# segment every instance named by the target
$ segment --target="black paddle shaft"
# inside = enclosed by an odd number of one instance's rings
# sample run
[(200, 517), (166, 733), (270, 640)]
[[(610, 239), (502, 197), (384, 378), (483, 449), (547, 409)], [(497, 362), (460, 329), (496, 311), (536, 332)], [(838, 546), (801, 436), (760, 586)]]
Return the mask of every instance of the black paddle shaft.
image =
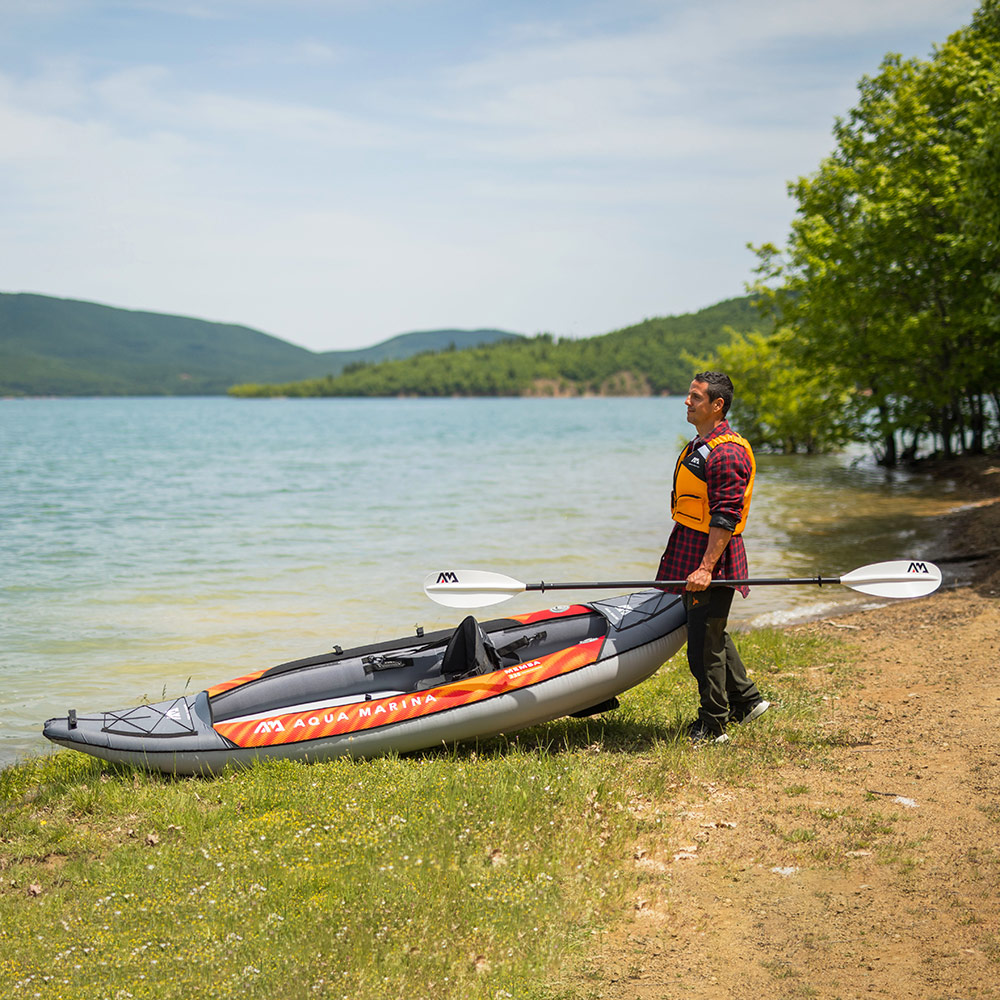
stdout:
[[(650, 588), (657, 589), (666, 586), (686, 586), (687, 580), (659, 580), (655, 581), (619, 581), (563, 583), (547, 583), (529, 584), (525, 586), (525, 591), (545, 592), (547, 590), (566, 590), (632, 588)], [(836, 585), (840, 583), (840, 578), (827, 578), (817, 576), (809, 578), (756, 578), (737, 580), (712, 580), (710, 586), (750, 586), (773, 585)]]

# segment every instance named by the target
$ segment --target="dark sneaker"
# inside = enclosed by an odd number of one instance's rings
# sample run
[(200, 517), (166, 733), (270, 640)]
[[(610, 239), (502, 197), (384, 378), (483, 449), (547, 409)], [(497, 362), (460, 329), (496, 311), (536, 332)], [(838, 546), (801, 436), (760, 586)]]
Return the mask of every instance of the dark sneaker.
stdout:
[(688, 727), (688, 737), (692, 742), (697, 744), (712, 743), (721, 744), (727, 742), (729, 738), (725, 731), (720, 731), (709, 726), (705, 721), (698, 719)]
[(729, 722), (739, 724), (750, 722), (758, 718), (770, 708), (770, 702), (762, 698), (755, 701), (742, 704), (731, 707), (729, 718)]

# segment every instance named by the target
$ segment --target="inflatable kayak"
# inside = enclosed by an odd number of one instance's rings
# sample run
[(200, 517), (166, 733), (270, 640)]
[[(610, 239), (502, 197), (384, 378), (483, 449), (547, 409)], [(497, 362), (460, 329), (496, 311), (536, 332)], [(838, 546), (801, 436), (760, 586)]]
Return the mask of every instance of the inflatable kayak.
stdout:
[(197, 694), (122, 710), (80, 714), (75, 710), (44, 723), (44, 735), (56, 744), (109, 760), (175, 774), (210, 774), (268, 757), (316, 761), (342, 756), (363, 757), (406, 752), (513, 731), (568, 715), (588, 715), (604, 710), (612, 698), (650, 676), (683, 645), (686, 637), (685, 614), (680, 597), (652, 590), (480, 623), (470, 616), (453, 629), (343, 650), (286, 663), (208, 688)]

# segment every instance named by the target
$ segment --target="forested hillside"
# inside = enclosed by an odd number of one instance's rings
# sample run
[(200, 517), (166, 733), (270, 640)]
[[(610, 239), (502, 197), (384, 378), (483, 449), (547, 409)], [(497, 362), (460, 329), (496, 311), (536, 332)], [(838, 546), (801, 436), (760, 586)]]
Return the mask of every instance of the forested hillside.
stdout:
[(709, 353), (730, 340), (730, 328), (744, 332), (759, 329), (762, 324), (747, 297), (725, 301), (693, 314), (651, 319), (615, 332), (579, 340), (556, 339), (547, 334), (464, 351), (423, 354), (407, 360), (349, 366), (341, 376), (273, 385), (246, 384), (233, 387), (231, 394), (242, 397), (285, 396), (487, 396), (602, 394), (609, 395), (640, 395), (684, 392), (690, 380), (691, 368), (684, 355)]
[(184, 317), (121, 309), (97, 304), (30, 294), (0, 294), (0, 395), (168, 395), (223, 394), (235, 382), (254, 380), (286, 380), (336, 374), (348, 365), (404, 357), (453, 345), (463, 348), (519, 335), (496, 330), (440, 330), (403, 334), (365, 349), (316, 353), (251, 328)]

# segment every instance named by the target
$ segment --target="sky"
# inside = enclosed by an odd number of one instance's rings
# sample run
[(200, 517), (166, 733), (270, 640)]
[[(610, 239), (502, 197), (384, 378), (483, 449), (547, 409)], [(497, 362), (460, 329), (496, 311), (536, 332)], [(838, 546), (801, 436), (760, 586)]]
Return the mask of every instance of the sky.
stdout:
[(833, 147), (833, 121), (857, 103), (857, 82), (891, 52), (923, 58), (972, 17), (972, 0), (283, 0), (0, 0), (0, 291), (36, 293), (242, 324), (317, 351), (361, 348), (414, 329), (495, 327), (521, 333), (577, 337), (609, 332), (654, 316), (682, 314), (744, 293), (756, 261), (747, 243), (785, 242), (795, 207), (786, 184), (814, 171)]

